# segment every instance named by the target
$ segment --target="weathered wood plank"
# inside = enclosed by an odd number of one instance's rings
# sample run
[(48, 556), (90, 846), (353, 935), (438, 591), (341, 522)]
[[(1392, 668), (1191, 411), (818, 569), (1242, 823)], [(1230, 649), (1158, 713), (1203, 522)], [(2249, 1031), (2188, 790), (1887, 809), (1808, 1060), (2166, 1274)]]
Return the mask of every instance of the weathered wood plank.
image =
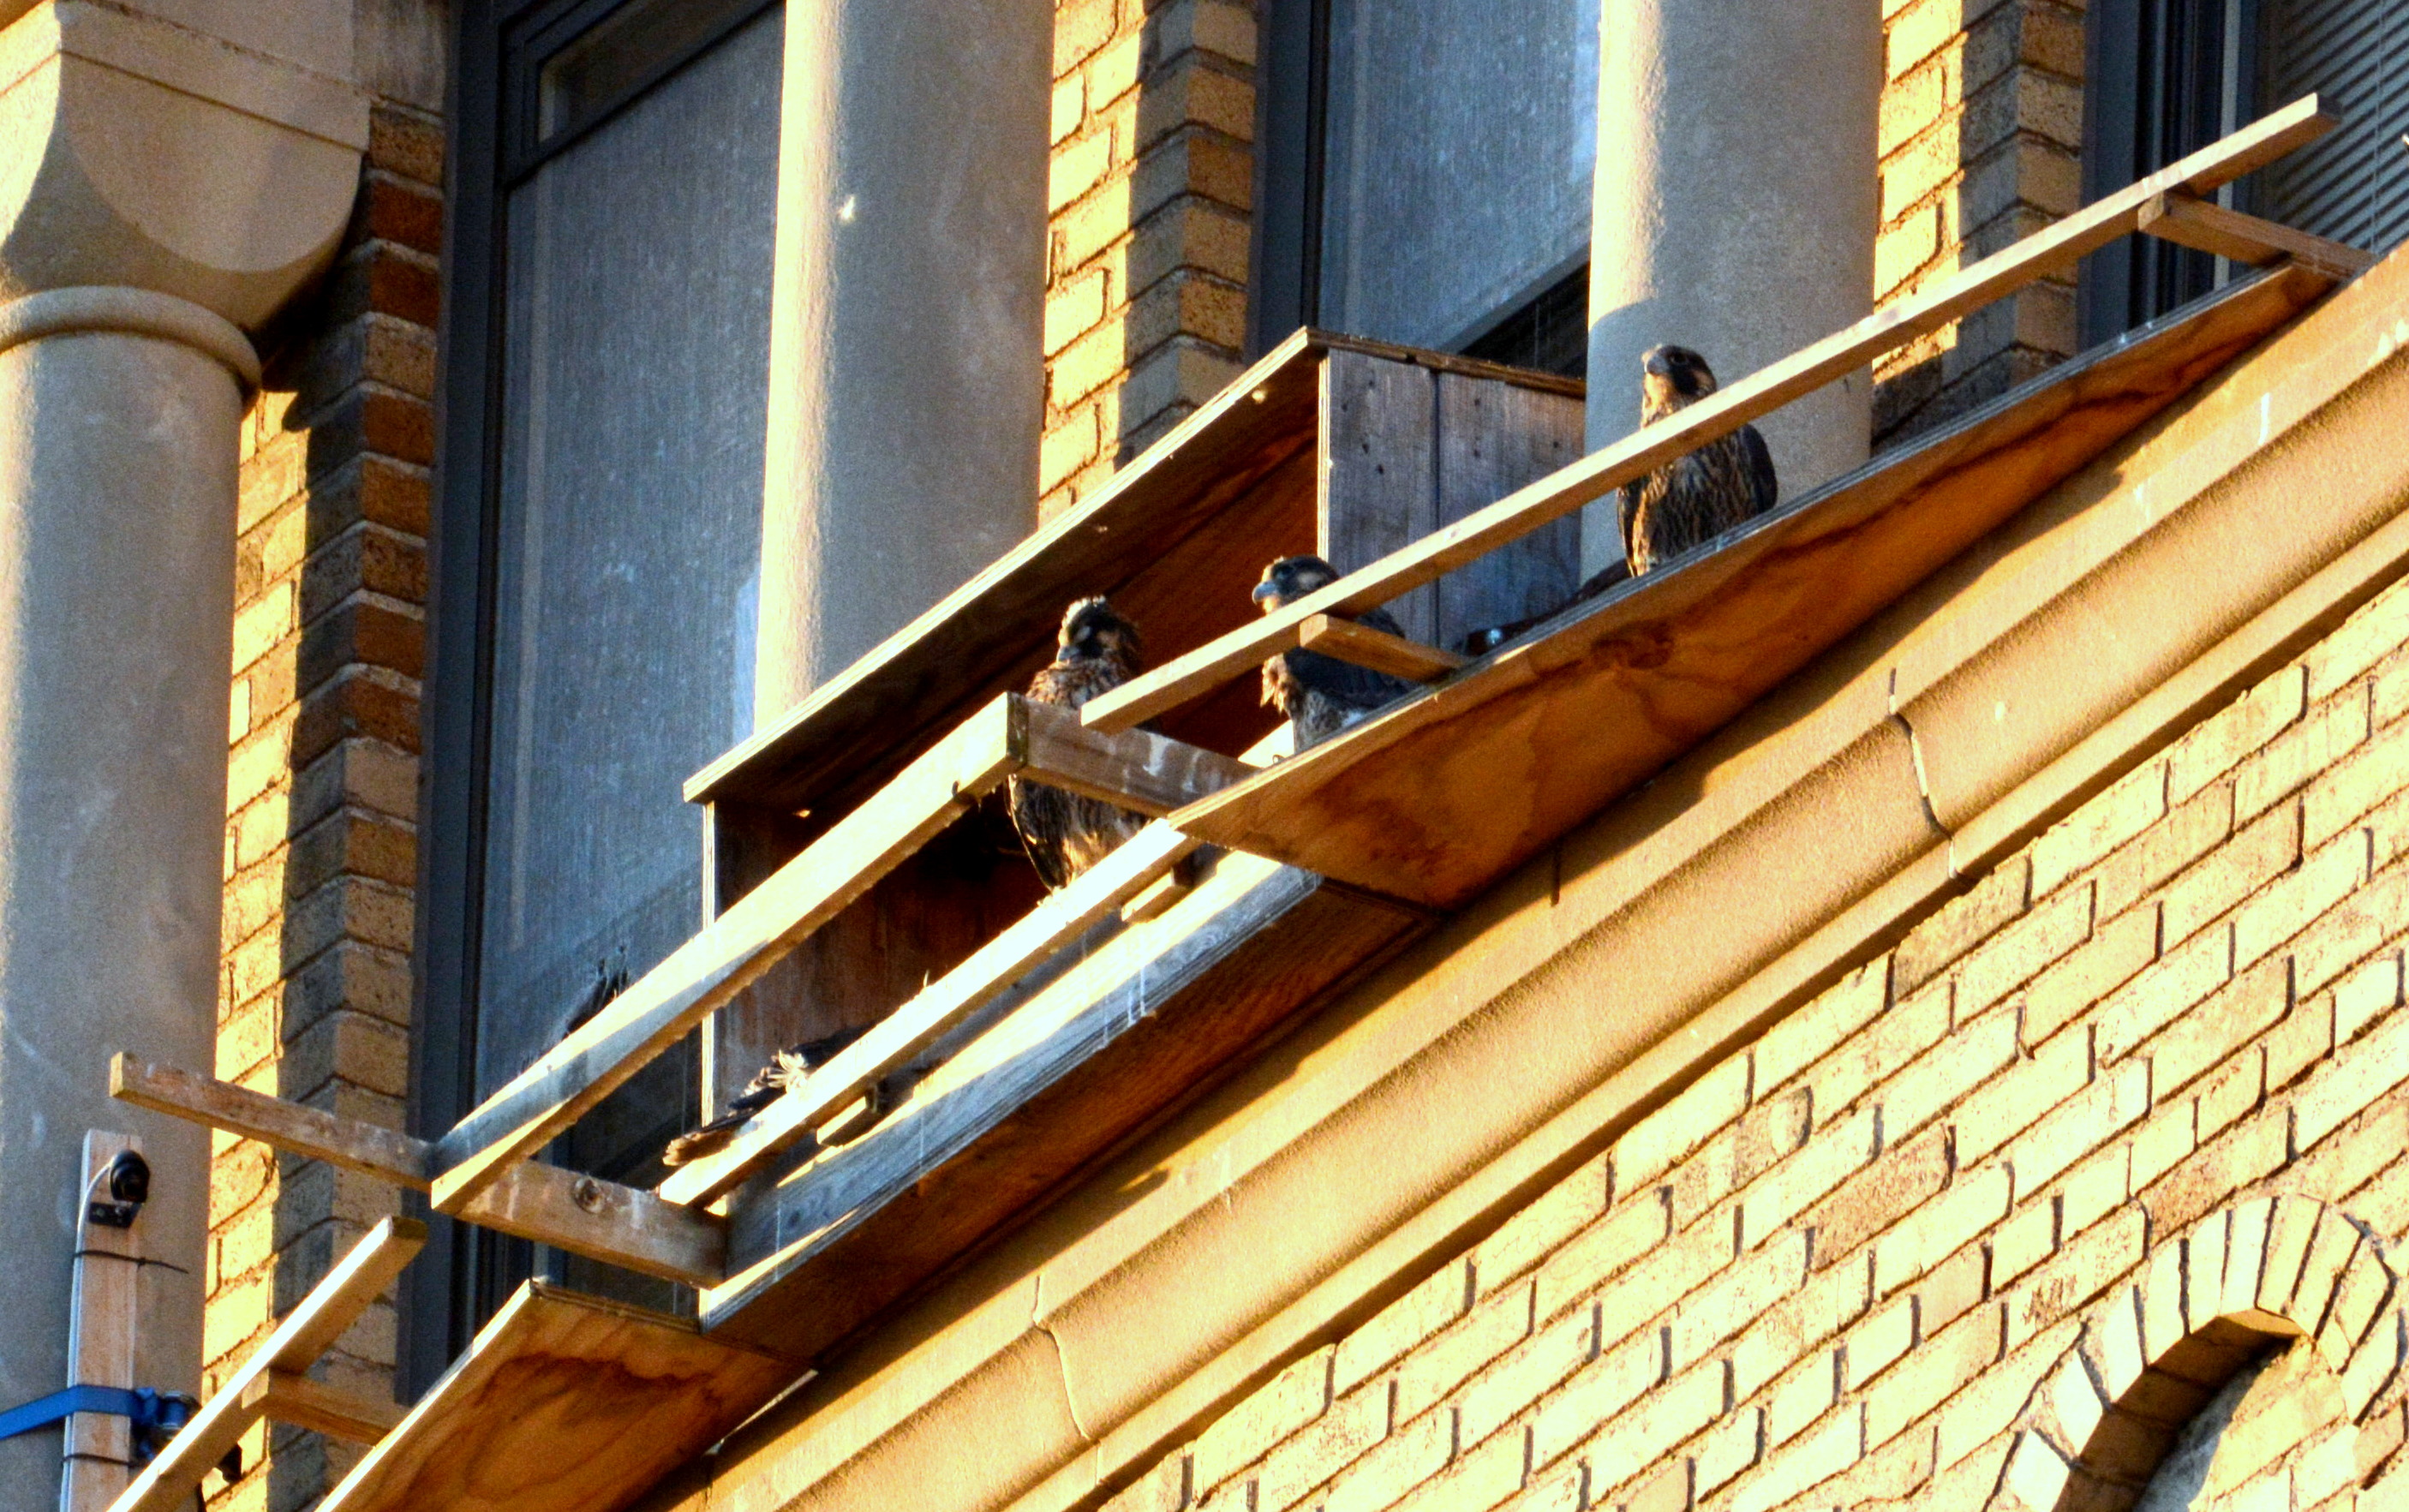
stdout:
[(2249, 266), (2264, 266), (2289, 257), (2339, 281), (2353, 279), (2376, 264), (2377, 255), (2349, 245), (2234, 210), (2187, 194), (2171, 192), (2156, 197), (2142, 209), (2138, 229), (2147, 235)]
[(1413, 681), (1431, 682), (1445, 677), (1469, 660), (1463, 655), (1395, 636), (1351, 620), (1320, 614), (1300, 626), (1300, 644), (1304, 648), (1355, 665)]
[(259, 1407), (252, 1385), (273, 1371), (303, 1374), (398, 1276), (426, 1241), (425, 1225), (413, 1219), (393, 1217), (382, 1220), (357, 1244), (278, 1326), (139, 1475), (114, 1505), (111, 1512), (180, 1512), (202, 1477), (258, 1418)]
[(1208, 1090), (1244, 1051), (1430, 927), (1421, 913), (1251, 857), (1223, 856), (1180, 903), (1149, 923), (1120, 930), (1050, 966), (993, 1007), (988, 1026), (938, 1066), (876, 1130), (788, 1174), (771, 1189), (748, 1188), (733, 1231), (745, 1263), (702, 1303), (714, 1337), (746, 1339), (803, 1358), (841, 1341), (1140, 1127)]
[[(715, 1217), (661, 1202), (651, 1192), (541, 1164), (517, 1166), (461, 1212), (462, 1220), (555, 1246), (638, 1272), (695, 1286), (714, 1285), (724, 1275), (725, 1227)], [(288, 1153), (319, 1159), (421, 1192), (430, 1188), (434, 1146), (425, 1141), (173, 1068), (150, 1064), (122, 1053), (110, 1060), (111, 1095), (143, 1107), (261, 1141)]]
[[(77, 1243), (73, 1266), (65, 1385), (91, 1385), (130, 1389), (136, 1387), (137, 1305), (141, 1250), (137, 1228), (120, 1228), (93, 1222), (89, 1201), (103, 1186), (103, 1176), (121, 1153), (140, 1155), (140, 1142), (129, 1135), (91, 1130), (84, 1135), (81, 1173), (83, 1201), (77, 1215)], [(64, 1467), (59, 1505), (63, 1512), (102, 1512), (124, 1490), (130, 1478), (131, 1439), (129, 1419), (111, 1413), (75, 1413), (64, 1423)]]
[(374, 1399), (337, 1388), (297, 1372), (273, 1370), (252, 1381), (245, 1393), (245, 1407), (256, 1417), (326, 1434), (351, 1443), (374, 1444), (399, 1423), (406, 1410), (392, 1401)]
[(1297, 644), (1303, 620), (1316, 613), (1356, 614), (1436, 579), (1789, 402), (2042, 276), (2070, 268), (2082, 256), (2138, 228), (2142, 209), (2171, 189), (2204, 194), (2323, 135), (2336, 124), (2311, 95), (2053, 224), (1946, 281), (1721, 389), (1711, 396), (1250, 625), (1180, 656), (1085, 705), (1082, 717), (1099, 729), (1126, 729), (1195, 698)]
[(524, 1162), (869, 887), (1003, 779), (1013, 764), (1015, 705), (999, 699), (920, 757), (878, 793), (627, 988), (607, 1007), (480, 1105), (437, 1142), (438, 1171), (430, 1191), (437, 1210), (455, 1215), (508, 1170)]
[[(1584, 406), (1565, 395), (1450, 372), (1437, 378), (1438, 430), (1437, 527), (1449, 526), (1577, 460), (1584, 453)], [(1554, 521), (1440, 579), (1434, 586), (1437, 615), (1427, 643), (1454, 650), (1470, 632), (1546, 613), (1569, 599), (1581, 582), (1581, 519), (1578, 511)]]
[(178, 1068), (147, 1062), (120, 1051), (109, 1061), (109, 1093), (115, 1100), (261, 1141), (278, 1149), (422, 1191), (429, 1185), (430, 1144), (397, 1131), (330, 1114)]
[(1006, 989), (1055, 950), (1118, 909), (1196, 849), (1196, 842), (1163, 824), (1149, 826), (901, 1008), (745, 1123), (720, 1152), (677, 1170), (656, 1189), (670, 1203), (695, 1204), (710, 1202), (740, 1184), (762, 1164), (839, 1115), (877, 1083)]
[(1245, 778), (1253, 770), (1239, 760), (1144, 730), (1110, 733), (1089, 729), (1073, 710), (1031, 702), (1015, 696), (1018, 742), (1013, 754), (1023, 776), (1156, 818)]
[[(1344, 574), (1372, 564), (1438, 527), (1435, 439), (1436, 371), (1364, 352), (1333, 350), (1322, 360), (1318, 441), (1318, 553)], [(1420, 586), (1386, 605), (1411, 639), (1429, 643), (1435, 639), (1435, 592)]]
[(1647, 777), (1966, 547), (2177, 399), (2326, 293), (2330, 281), (2295, 264), (2252, 275), (2204, 303), (2064, 365), (1992, 405), (1732, 534), (1717, 552), (1623, 585), (1582, 605), (1448, 684), (1445, 698), (1412, 698), (1173, 817), (1185, 831), (1415, 901), (1453, 907)]
[(321, 1512), (617, 1512), (673, 1468), (722, 1438), (796, 1375), (796, 1367), (770, 1355), (703, 1337), (682, 1321), (530, 1283), (512, 1297), (460, 1359), (320, 1504)]

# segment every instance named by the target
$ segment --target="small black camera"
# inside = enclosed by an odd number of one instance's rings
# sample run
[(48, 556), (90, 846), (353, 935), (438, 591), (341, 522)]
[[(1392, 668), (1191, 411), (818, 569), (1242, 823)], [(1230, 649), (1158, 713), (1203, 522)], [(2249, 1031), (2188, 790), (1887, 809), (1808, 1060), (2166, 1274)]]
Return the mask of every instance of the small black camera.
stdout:
[(141, 1155), (132, 1151), (121, 1151), (93, 1185), (105, 1195), (93, 1195), (87, 1204), (87, 1219), (96, 1225), (120, 1229), (130, 1229), (148, 1197), (150, 1168)]

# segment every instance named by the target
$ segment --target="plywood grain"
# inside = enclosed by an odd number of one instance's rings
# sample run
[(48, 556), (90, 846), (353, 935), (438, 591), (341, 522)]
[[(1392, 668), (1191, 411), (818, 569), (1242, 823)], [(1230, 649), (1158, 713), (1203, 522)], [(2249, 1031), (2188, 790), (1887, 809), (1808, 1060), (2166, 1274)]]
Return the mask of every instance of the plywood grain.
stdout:
[(514, 1295), (461, 1358), (319, 1505), (327, 1512), (617, 1512), (672, 1468), (716, 1442), (799, 1374), (774, 1356), (703, 1337), (682, 1321), (530, 1283)]
[(2330, 281), (2294, 266), (2258, 276), (2209, 301), (2067, 365), (1953, 425), (1717, 542), (1719, 549), (1613, 591), (1443, 684), (1173, 817), (1188, 832), (1400, 897), (1448, 907), (1462, 901), (1652, 773), (1975, 540), (2084, 465), (2323, 295)]

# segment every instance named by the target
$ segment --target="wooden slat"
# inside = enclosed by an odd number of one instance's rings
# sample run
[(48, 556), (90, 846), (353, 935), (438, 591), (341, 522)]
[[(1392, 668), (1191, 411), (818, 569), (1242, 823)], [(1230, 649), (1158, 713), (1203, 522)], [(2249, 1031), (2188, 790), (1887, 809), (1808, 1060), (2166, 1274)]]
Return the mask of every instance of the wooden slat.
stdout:
[[(696, 1286), (714, 1285), (724, 1274), (725, 1229), (715, 1217), (661, 1202), (651, 1192), (531, 1162), (513, 1169), (458, 1215), (465, 1221), (546, 1244), (647, 1274)], [(427, 1142), (170, 1067), (149, 1064), (122, 1053), (110, 1060), (111, 1095), (128, 1102), (263, 1142), (286, 1152), (322, 1160), (421, 1192), (430, 1188), (433, 1146)]]
[(109, 1096), (137, 1106), (261, 1141), (278, 1149), (418, 1190), (426, 1190), (430, 1180), (428, 1143), (399, 1132), (291, 1102), (260, 1092), (173, 1067), (147, 1062), (120, 1051), (109, 1061)]
[(2039, 278), (2070, 268), (2082, 256), (2138, 228), (2142, 209), (2171, 190), (2202, 194), (2328, 132), (2338, 122), (2319, 113), (2313, 94), (2105, 198), (1958, 274), (1720, 390), (1711, 396), (1296, 602), (1177, 658), (1085, 705), (1082, 717), (1099, 729), (1125, 729), (1182, 705), (1297, 644), (1303, 621), (1317, 613), (1353, 615), (1431, 582), (1817, 388)]
[(392, 1401), (374, 1399), (331, 1386), (301, 1373), (273, 1369), (252, 1381), (246, 1391), (245, 1407), (259, 1417), (357, 1444), (374, 1444), (399, 1423), (406, 1410)]
[(232, 1375), (113, 1505), (112, 1512), (182, 1512), (201, 1476), (217, 1463), (259, 1416), (253, 1384), (272, 1372), (304, 1373), (394, 1281), (426, 1241), (425, 1225), (410, 1218), (393, 1217), (381, 1221), (348, 1253)]
[(1771, 686), (2323, 295), (2331, 282), (2296, 264), (2250, 275), (2206, 302), (2065, 364), (2007, 396), (1731, 535), (1717, 551), (1628, 583), (1572, 611), (1448, 684), (1445, 697), (1411, 698), (1172, 818), (1182, 828), (1205, 839), (1432, 906), (1455, 906), (1688, 750)]
[(1390, 634), (1354, 621), (1329, 615), (1314, 615), (1299, 627), (1300, 647), (1351, 664), (1416, 682), (1435, 682), (1465, 664), (1468, 658), (1459, 654)]
[(772, 1356), (701, 1337), (689, 1323), (530, 1283), (512, 1297), (455, 1363), (319, 1505), (326, 1512), (617, 1512), (669, 1472), (728, 1434), (799, 1374), (796, 1367)]
[(656, 1189), (661, 1199), (671, 1203), (700, 1204), (731, 1189), (765, 1162), (836, 1116), (875, 1085), (1010, 986), (1060, 946), (1115, 911), (1195, 850), (1197, 842), (1162, 823), (1149, 826), (971, 957), (967, 961), (899, 1009), (740, 1128), (724, 1149), (676, 1171)]
[(1156, 818), (1246, 778), (1252, 770), (1240, 761), (1146, 730), (1109, 733), (1088, 728), (1073, 710), (1033, 703), (1015, 696), (1017, 742), (1013, 754), (1021, 775)]
[[(65, 1384), (134, 1389), (137, 1326), (137, 1284), (141, 1254), (138, 1228), (119, 1228), (93, 1222), (88, 1202), (105, 1184), (99, 1179), (120, 1153), (140, 1154), (140, 1141), (123, 1134), (90, 1130), (84, 1137), (71, 1298)], [(130, 1478), (131, 1438), (129, 1418), (109, 1413), (75, 1413), (64, 1424), (65, 1462), (59, 1505), (63, 1512), (102, 1512), (124, 1490)]]
[(2249, 266), (2263, 266), (2289, 257), (2339, 281), (2354, 278), (2374, 265), (2377, 255), (2348, 245), (2222, 207), (2189, 194), (2171, 193), (2155, 197), (2141, 214), (2139, 229), (2147, 235)]
[(488, 1099), (437, 1142), (438, 1171), (430, 1190), (437, 1210), (455, 1215), (510, 1169), (524, 1162), (763, 972), (1003, 780), (1012, 765), (1014, 707), (999, 699), (924, 755), (886, 787), (646, 973), (602, 1011)]

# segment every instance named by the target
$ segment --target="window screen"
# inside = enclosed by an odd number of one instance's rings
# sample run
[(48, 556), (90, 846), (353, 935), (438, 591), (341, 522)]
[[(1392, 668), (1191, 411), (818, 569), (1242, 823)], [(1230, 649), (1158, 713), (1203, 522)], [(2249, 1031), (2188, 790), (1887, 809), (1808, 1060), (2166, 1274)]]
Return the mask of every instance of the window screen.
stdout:
[(1597, 75), (1595, 0), (1327, 0), (1317, 322), (1344, 332), (1451, 351), (1471, 343), (1565, 281), (1585, 259), (1590, 223)]

